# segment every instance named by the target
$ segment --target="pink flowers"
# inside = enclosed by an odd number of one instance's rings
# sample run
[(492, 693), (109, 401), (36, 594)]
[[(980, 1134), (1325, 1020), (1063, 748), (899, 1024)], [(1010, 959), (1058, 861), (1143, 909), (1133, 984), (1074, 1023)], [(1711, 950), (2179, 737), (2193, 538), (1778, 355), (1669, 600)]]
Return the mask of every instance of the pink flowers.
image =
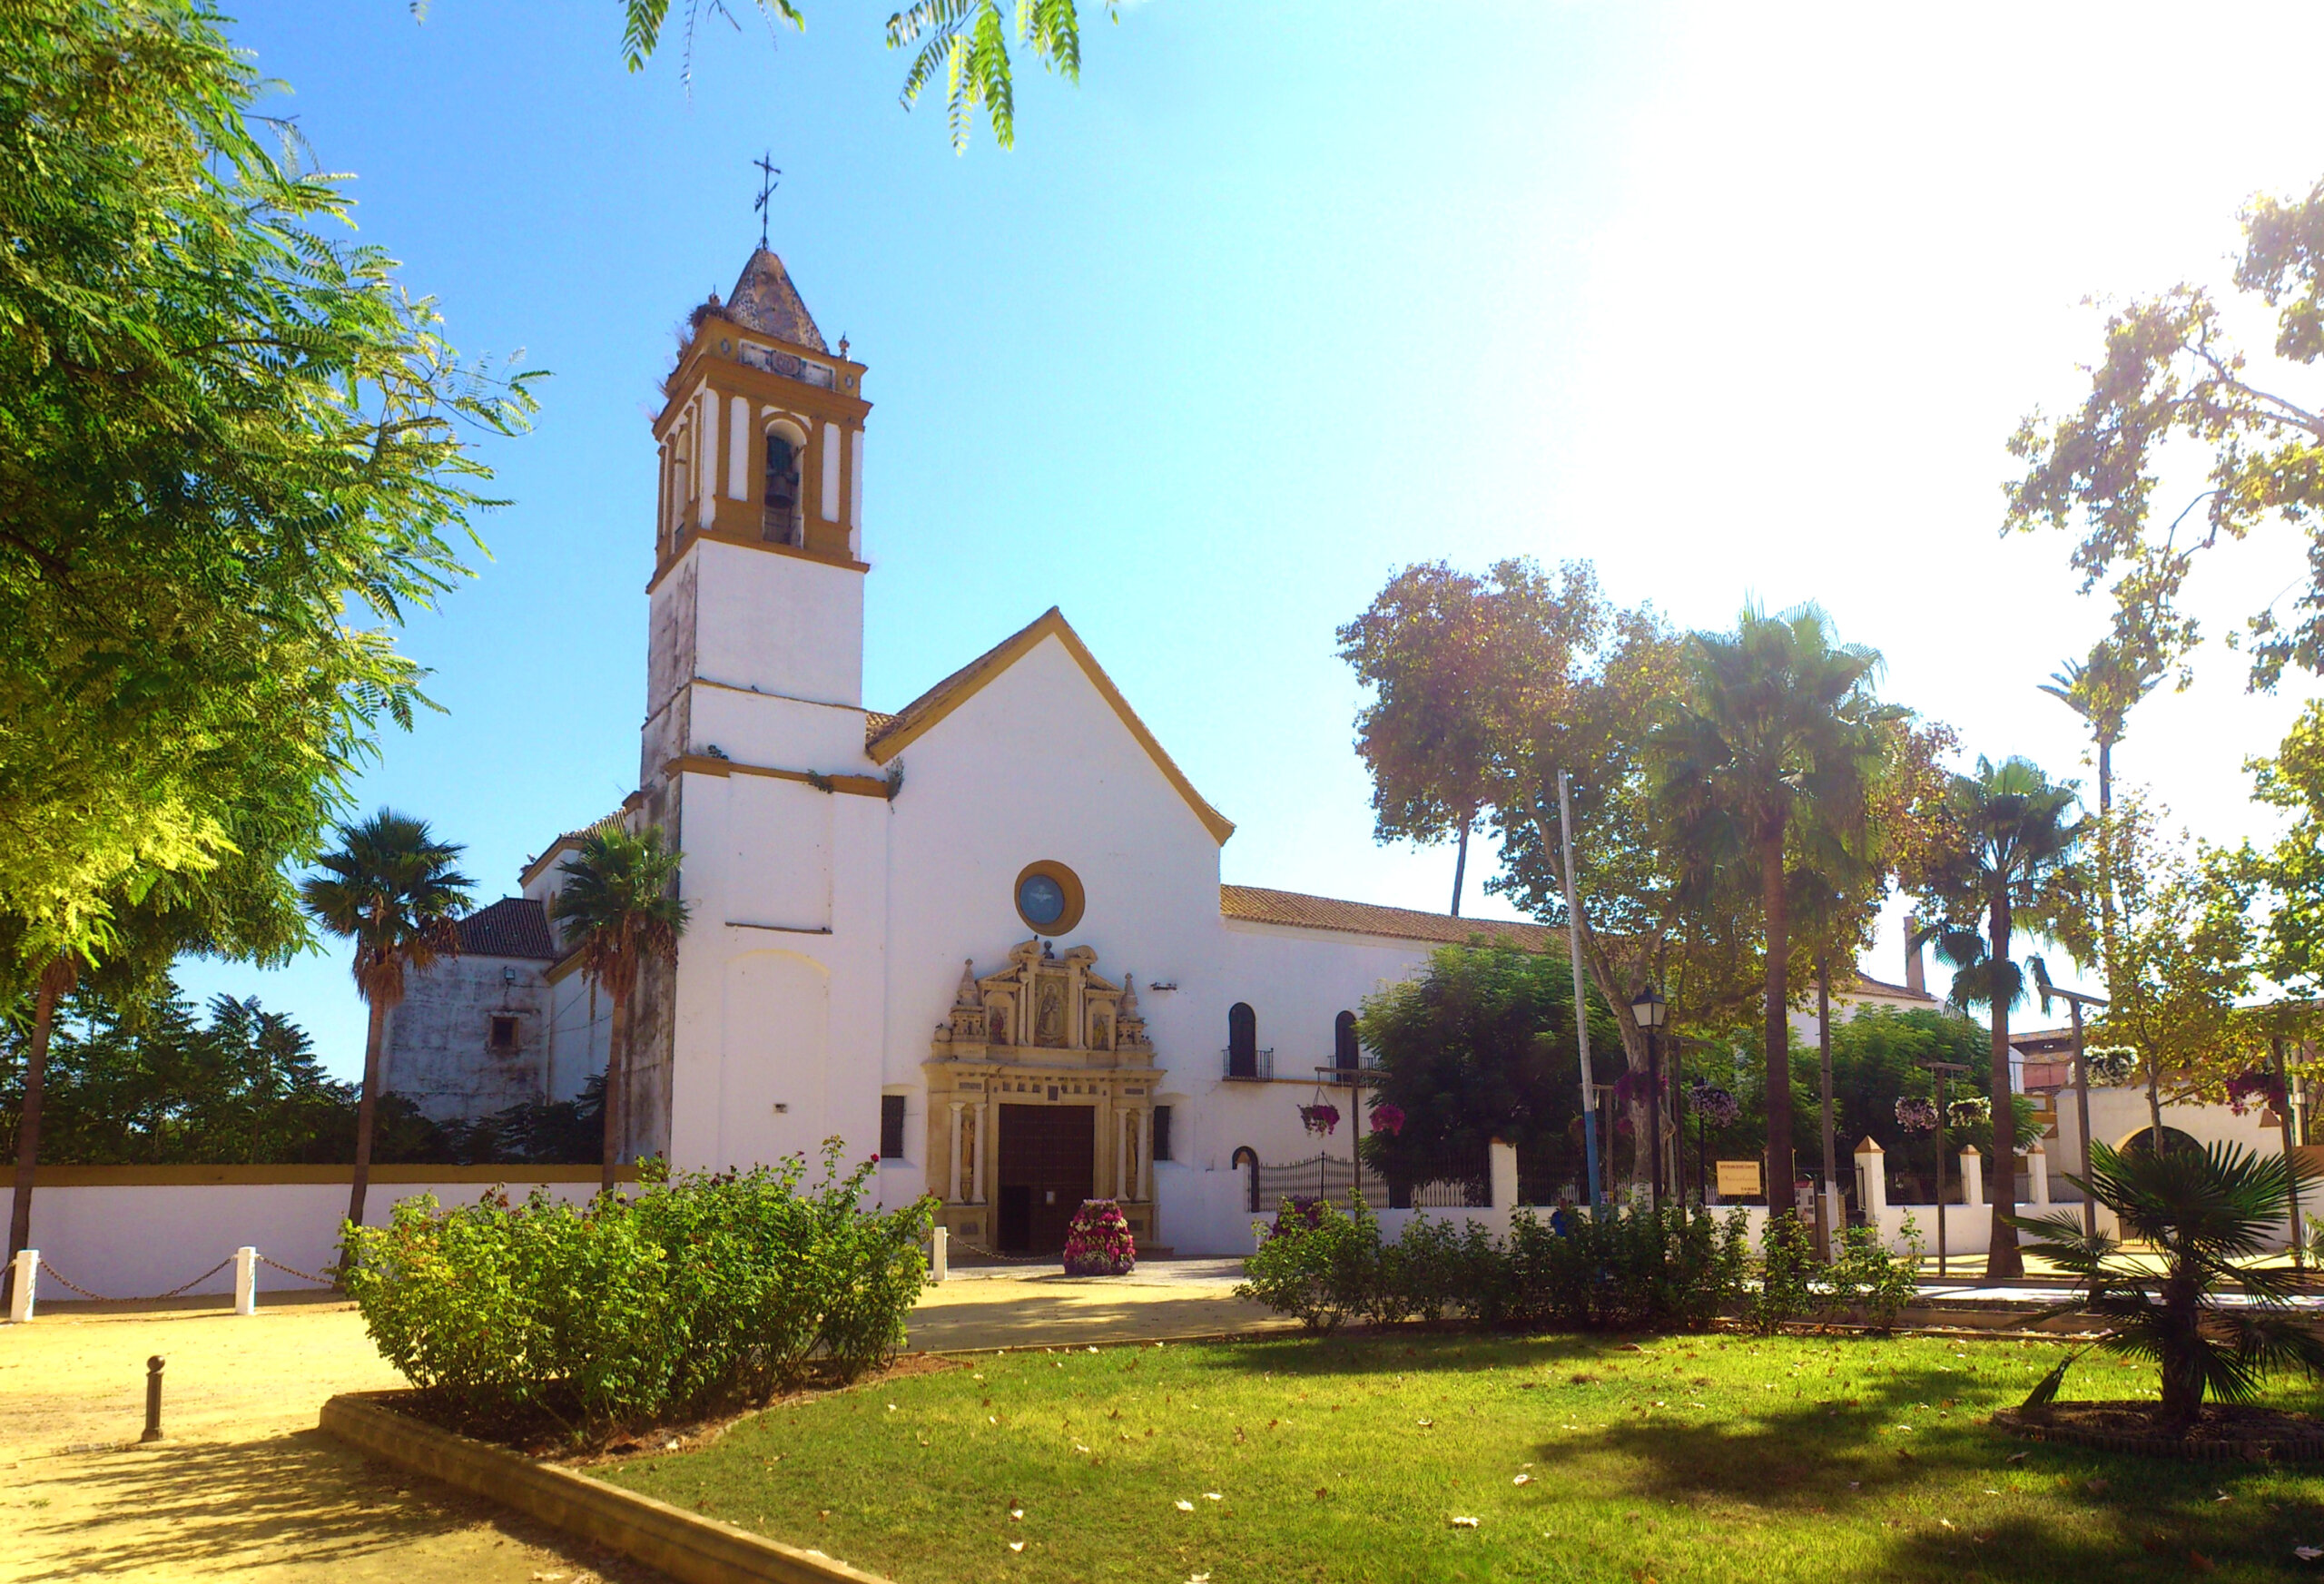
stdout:
[(1326, 1136), (1334, 1131), (1341, 1118), (1337, 1107), (1326, 1102), (1300, 1106), (1299, 1110), (1304, 1127), (1311, 1133)]
[(1064, 1251), (1064, 1267), (1068, 1275), (1119, 1275), (1130, 1274), (1135, 1264), (1134, 1238), (1118, 1203), (1110, 1199), (1085, 1200), (1069, 1224)]
[(1384, 1103), (1374, 1106), (1372, 1112), (1372, 1123), (1375, 1132), (1393, 1136), (1400, 1133), (1407, 1120), (1406, 1113), (1393, 1103)]

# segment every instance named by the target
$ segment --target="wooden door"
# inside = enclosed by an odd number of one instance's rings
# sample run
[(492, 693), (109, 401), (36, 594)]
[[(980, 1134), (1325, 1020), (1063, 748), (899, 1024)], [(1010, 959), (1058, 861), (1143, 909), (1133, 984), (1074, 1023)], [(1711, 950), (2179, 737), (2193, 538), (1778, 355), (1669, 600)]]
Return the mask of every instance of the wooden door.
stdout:
[(1068, 1222), (1082, 1202), (1093, 1195), (1096, 1149), (1095, 1107), (1090, 1106), (1039, 1106), (1000, 1105), (997, 1156), (1000, 1195), (1003, 1205), (1012, 1205), (1012, 1189), (1023, 1191), (1024, 1215), (1003, 1216), (1000, 1230), (1004, 1239), (1013, 1235), (1022, 1240), (1014, 1246), (1005, 1240), (999, 1246), (1006, 1252), (1047, 1254), (1062, 1251)]

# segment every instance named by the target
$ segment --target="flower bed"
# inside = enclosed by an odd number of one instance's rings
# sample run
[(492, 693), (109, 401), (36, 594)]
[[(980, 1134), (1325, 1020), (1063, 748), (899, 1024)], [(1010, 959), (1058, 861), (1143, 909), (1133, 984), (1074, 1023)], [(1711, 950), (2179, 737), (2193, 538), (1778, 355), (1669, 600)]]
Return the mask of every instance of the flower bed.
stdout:
[(1129, 1274), (1135, 1267), (1135, 1244), (1128, 1225), (1116, 1201), (1109, 1199), (1085, 1200), (1069, 1223), (1064, 1252), (1064, 1269), (1068, 1275), (1107, 1276)]

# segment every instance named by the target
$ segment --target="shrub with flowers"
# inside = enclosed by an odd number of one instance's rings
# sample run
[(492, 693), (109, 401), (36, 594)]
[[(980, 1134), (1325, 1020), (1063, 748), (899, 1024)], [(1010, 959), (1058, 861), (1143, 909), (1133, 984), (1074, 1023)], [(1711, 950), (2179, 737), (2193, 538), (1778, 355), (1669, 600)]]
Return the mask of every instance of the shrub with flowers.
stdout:
[(1375, 1133), (1393, 1136), (1401, 1132), (1408, 1117), (1403, 1108), (1392, 1103), (1383, 1102), (1374, 1107), (1372, 1114), (1373, 1126)]
[(2227, 1087), (2228, 1100), (2233, 1113), (2240, 1117), (2257, 1106), (2281, 1114), (2285, 1108), (2284, 1090), (2272, 1073), (2253, 1068), (2229, 1080)]
[(1064, 1265), (1067, 1274), (1080, 1276), (1128, 1274), (1135, 1267), (1134, 1240), (1128, 1223), (1117, 1202), (1111, 1199), (1085, 1200), (1069, 1222), (1064, 1251)]

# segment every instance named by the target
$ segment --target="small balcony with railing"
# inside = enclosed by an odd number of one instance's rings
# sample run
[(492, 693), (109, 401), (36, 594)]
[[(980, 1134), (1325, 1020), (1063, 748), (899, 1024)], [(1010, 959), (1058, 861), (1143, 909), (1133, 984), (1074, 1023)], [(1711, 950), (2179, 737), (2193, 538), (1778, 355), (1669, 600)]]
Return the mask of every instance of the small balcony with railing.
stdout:
[(1228, 1081), (1267, 1082), (1274, 1079), (1274, 1048), (1230, 1048), (1221, 1051), (1223, 1077)]

